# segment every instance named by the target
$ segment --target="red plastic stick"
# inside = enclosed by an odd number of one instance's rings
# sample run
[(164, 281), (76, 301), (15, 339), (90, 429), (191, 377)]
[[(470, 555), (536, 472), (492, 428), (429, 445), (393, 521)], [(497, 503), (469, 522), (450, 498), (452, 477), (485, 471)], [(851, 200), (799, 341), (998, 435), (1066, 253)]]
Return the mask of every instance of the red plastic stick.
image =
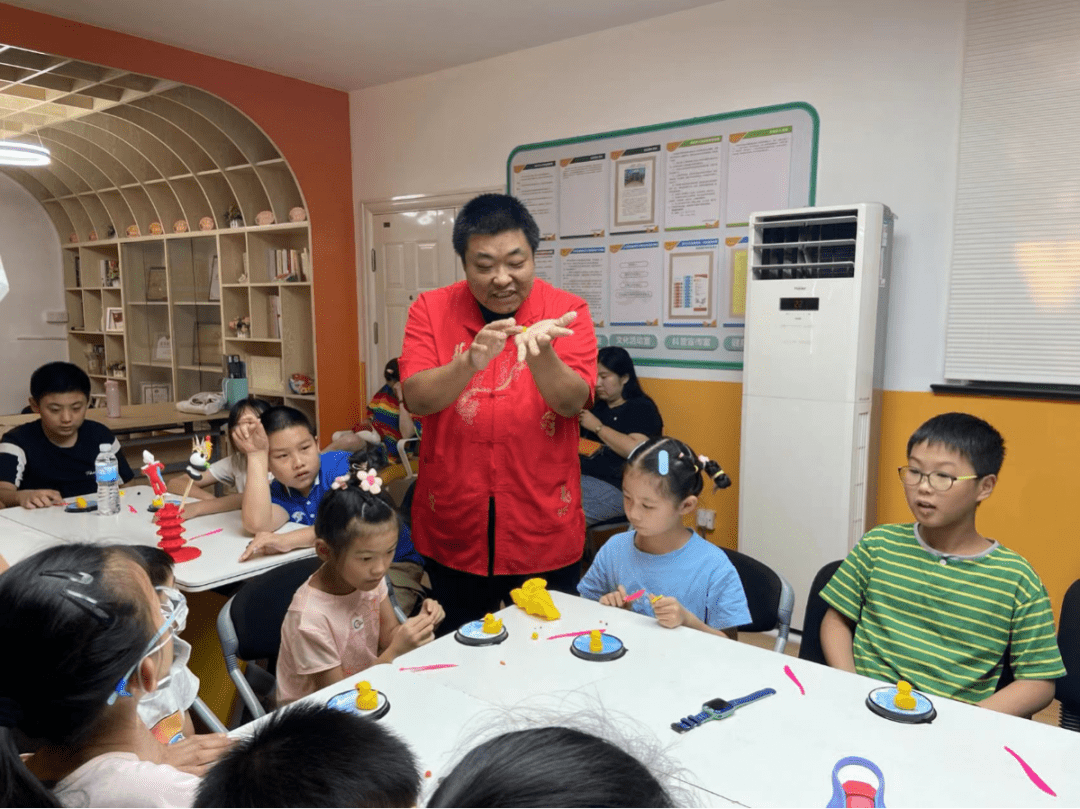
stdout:
[(783, 671), (794, 683), (799, 689), (802, 695), (805, 695), (805, 689), (792, 670), (789, 665), (785, 665)]
[(429, 665), (410, 667), (400, 667), (398, 671), (426, 671), (457, 667), (459, 664), (434, 664)]
[(1004, 746), (1005, 751), (1014, 757), (1030, 780), (1040, 789), (1053, 797), (1057, 797), (1056, 793), (1045, 782), (1026, 762), (1023, 758), (1007, 746)]
[(589, 634), (593, 631), (599, 631), (603, 633), (607, 631), (604, 629), (597, 630), (588, 630), (559, 634), (548, 637), (547, 640), (551, 640), (570, 637), (575, 637)]

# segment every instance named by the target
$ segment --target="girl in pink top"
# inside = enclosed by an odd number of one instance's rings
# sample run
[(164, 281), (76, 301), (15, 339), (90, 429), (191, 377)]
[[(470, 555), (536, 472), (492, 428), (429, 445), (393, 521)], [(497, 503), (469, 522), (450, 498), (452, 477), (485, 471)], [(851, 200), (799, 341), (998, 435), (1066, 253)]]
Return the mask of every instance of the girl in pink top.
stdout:
[(297, 590), (283, 623), (277, 673), (279, 705), (291, 702), (350, 676), (372, 665), (391, 662), (400, 655), (431, 641), (445, 613), (436, 600), (425, 600), (418, 615), (399, 625), (389, 599), (385, 579), (396, 549), (399, 527), (397, 512), (382, 488), (382, 480), (372, 471), (358, 471), (337, 479), (319, 507), (314, 525), (316, 552), (324, 564)]

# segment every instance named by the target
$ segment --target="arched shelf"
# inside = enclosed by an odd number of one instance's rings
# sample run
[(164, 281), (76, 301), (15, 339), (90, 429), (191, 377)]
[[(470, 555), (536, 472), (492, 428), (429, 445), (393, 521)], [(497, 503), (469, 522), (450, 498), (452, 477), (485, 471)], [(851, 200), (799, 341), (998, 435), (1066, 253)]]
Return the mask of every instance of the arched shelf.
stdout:
[[(52, 152), (49, 166), (0, 168), (39, 202), (52, 220), (63, 246), (63, 283), (68, 310), (70, 359), (90, 370), (91, 355), (99, 349), (108, 367), (91, 374), (93, 393), (101, 393), (106, 378), (118, 379), (127, 402), (147, 401), (156, 386), (168, 385), (171, 399), (220, 386), (222, 353), (239, 354), (248, 362), (250, 387), (253, 393), (298, 407), (316, 421), (317, 397), (292, 393), (286, 382), (292, 372), (316, 376), (310, 231), (307, 221), (290, 222), (290, 210), (306, 207), (303, 194), (286, 159), (256, 123), (226, 101), (197, 88), (139, 74), (0, 44), (0, 138), (45, 145)], [(256, 333), (242, 339), (227, 330), (229, 320), (247, 314)], [(123, 309), (122, 330), (106, 328), (108, 309)], [(163, 337), (171, 342), (171, 360), (154, 350)], [(268, 210), (275, 222), (259, 225), (256, 218)], [(229, 211), (240, 211), (243, 224), (228, 221)], [(151, 232), (151, 223), (160, 223), (162, 232)]]

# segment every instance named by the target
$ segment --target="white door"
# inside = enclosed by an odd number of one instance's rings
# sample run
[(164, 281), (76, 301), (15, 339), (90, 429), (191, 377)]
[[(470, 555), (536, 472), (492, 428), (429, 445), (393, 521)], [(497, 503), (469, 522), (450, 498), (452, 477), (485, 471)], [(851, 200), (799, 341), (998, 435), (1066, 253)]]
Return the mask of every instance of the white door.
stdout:
[(374, 275), (374, 321), (370, 344), (373, 350), (369, 352), (371, 391), (382, 385), (382, 370), (389, 358), (400, 356), (408, 309), (419, 293), (448, 285), (464, 277), (460, 262), (452, 248), (452, 233), (457, 207), (371, 215), (372, 236), (368, 270)]

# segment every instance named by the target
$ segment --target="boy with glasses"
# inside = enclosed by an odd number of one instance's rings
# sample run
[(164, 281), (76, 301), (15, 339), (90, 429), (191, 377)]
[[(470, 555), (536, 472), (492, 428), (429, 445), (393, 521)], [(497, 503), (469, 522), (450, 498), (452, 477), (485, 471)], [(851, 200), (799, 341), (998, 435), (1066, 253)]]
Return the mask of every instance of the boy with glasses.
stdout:
[[(821, 643), (828, 665), (890, 682), (906, 680), (916, 689), (1020, 716), (1029, 716), (1048, 705), (1054, 696), (1054, 679), (1066, 674), (1057, 646), (1048, 594), (1037, 574), (1022, 556), (979, 534), (975, 526), (976, 508), (992, 494), (1004, 456), (1004, 439), (989, 423), (965, 413), (946, 413), (928, 420), (910, 437), (907, 448), (908, 464), (898, 469), (908, 504), (917, 523), (877, 526), (861, 539), (820, 594), (829, 606), (821, 626)], [(995, 692), (1006, 663), (1016, 679)]]

